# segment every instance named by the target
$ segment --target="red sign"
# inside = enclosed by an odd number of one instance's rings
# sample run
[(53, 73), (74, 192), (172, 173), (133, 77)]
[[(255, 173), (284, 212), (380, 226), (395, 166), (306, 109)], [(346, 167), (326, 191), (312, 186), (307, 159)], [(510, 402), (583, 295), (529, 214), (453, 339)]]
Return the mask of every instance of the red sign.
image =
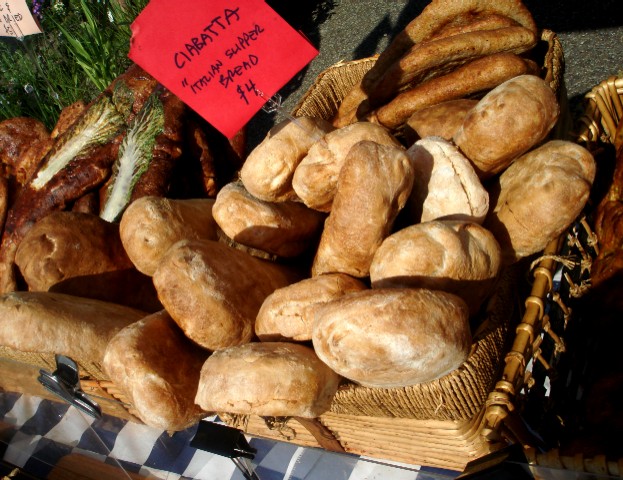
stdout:
[(231, 139), (270, 98), (318, 54), (316, 48), (262, 0), (152, 0), (132, 24), (132, 35), (129, 57), (226, 136)]

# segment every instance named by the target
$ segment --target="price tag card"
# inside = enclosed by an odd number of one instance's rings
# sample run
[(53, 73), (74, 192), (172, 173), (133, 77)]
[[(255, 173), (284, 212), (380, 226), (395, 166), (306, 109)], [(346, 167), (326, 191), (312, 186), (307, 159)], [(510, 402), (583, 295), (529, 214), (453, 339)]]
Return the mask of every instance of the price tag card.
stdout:
[(42, 33), (32, 15), (25, 0), (0, 0), (0, 36), (21, 38), (28, 35)]
[(132, 35), (129, 57), (226, 136), (231, 139), (270, 98), (318, 54), (317, 49), (262, 0), (152, 0), (132, 24)]

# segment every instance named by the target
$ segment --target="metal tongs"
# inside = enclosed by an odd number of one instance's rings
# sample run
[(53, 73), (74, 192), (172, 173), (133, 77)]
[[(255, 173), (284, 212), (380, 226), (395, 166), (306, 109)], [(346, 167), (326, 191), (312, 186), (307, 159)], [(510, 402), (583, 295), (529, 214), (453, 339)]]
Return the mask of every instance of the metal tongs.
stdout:
[(70, 358), (59, 354), (55, 355), (56, 365), (56, 369), (52, 374), (41, 368), (38, 381), (49, 391), (77, 408), (81, 411), (97, 419), (102, 417), (101, 408), (96, 402), (92, 400), (81, 390), (77, 364)]
[(197, 431), (190, 443), (192, 447), (232, 459), (237, 468), (241, 471), (246, 480), (260, 480), (248, 460), (254, 459), (257, 450), (249, 445), (242, 431), (235, 428), (203, 420), (199, 422)]

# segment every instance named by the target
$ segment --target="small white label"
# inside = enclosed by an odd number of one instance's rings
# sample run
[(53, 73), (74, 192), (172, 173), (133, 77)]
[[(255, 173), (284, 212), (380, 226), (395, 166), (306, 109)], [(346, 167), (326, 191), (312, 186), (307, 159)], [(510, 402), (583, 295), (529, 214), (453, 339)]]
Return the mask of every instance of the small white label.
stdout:
[(28, 7), (25, 0), (0, 0), (0, 36), (21, 38), (33, 34), (42, 33), (38, 25)]

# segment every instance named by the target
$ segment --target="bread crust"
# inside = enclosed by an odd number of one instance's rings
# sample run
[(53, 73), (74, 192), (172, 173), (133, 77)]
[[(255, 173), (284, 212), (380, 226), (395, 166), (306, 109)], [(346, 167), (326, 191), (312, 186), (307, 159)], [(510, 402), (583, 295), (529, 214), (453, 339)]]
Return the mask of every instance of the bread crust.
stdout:
[(491, 203), (490, 212), (484, 224), (496, 237), (502, 249), (502, 265), (507, 265), (527, 256), (543, 250), (547, 244), (567, 229), (581, 212), (588, 200), (590, 189), (595, 177), (596, 166), (592, 154), (583, 147), (572, 142), (561, 140), (552, 140), (530, 151), (519, 158), (499, 176), (499, 180), (490, 187)]
[(313, 333), (313, 344), (319, 358), (339, 374), (355, 382), (368, 387), (389, 388), (407, 386), (434, 380), (459, 367), (467, 357), (471, 347), (467, 305), (459, 297), (445, 292), (415, 288), (391, 288), (387, 289), (373, 289), (350, 294), (323, 305), (317, 310)]
[(339, 175), (336, 193), (332, 209), (326, 221), (312, 265), (312, 276), (337, 272), (345, 273), (358, 278), (367, 277), (374, 252), (391, 230), (396, 217), (405, 204), (412, 188), (414, 175), (413, 165), (402, 147), (381, 145), (371, 141), (361, 141), (350, 149)]
[(216, 241), (204, 240), (182, 240), (171, 247), (161, 261), (152, 278), (162, 304), (188, 337), (206, 349), (215, 350), (245, 343), (253, 340), (255, 318), (265, 298), (275, 290), (300, 280), (301, 274), (289, 267), (256, 258), (247, 253)]
[(217, 240), (217, 225), (211, 213), (216, 199), (205, 198), (187, 199), (172, 199), (164, 197), (146, 196), (133, 201), (124, 212), (119, 225), (119, 232), (121, 240), (127, 254), (136, 268), (145, 275), (152, 276), (161, 260), (171, 246), (177, 242), (186, 239), (200, 239)]
[(319, 359), (312, 348), (298, 344), (283, 342), (256, 342), (214, 352), (204, 364), (195, 401), (203, 408), (211, 411), (264, 416), (295, 416), (309, 418), (316, 418), (328, 410), (341, 378)]
[(372, 288), (406, 287), (435, 289), (452, 293), (460, 297), (467, 303), (471, 315), (476, 314), (485, 300), (491, 293), (501, 268), (501, 249), (493, 234), (482, 226), (472, 222), (456, 220), (436, 220), (409, 226), (394, 233), (385, 239), (375, 254), (370, 269), (370, 279)]
[(276, 290), (265, 299), (256, 318), (255, 329), (256, 334), (261, 341), (306, 341), (311, 340), (315, 309), (319, 305), (351, 292), (367, 289), (368, 287), (363, 281), (342, 273), (330, 273), (306, 279)]
[(293, 187), (298, 196), (308, 207), (325, 212), (329, 212), (336, 192), (338, 177), (346, 157), (352, 146), (363, 140), (373, 141), (379, 144), (401, 147), (400, 143), (384, 126), (362, 121), (347, 126), (328, 133), (322, 140), (314, 144), (295, 170), (293, 178)]
[(34, 352), (67, 355), (78, 361), (86, 361), (101, 364), (108, 342), (122, 328), (145, 317), (147, 313), (131, 308), (108, 302), (52, 292), (30, 292), (21, 291), (7, 293), (0, 296), (0, 317), (2, 321), (0, 332), (0, 344), (23, 352)]
[(299, 256), (316, 246), (326, 215), (321, 212), (309, 208), (302, 203), (292, 201), (272, 202), (259, 199), (246, 190), (242, 182), (231, 182), (220, 190), (213, 207), (214, 220), (227, 236), (237, 243), (269, 253), (278, 257), (291, 258)]
[(369, 120), (378, 122), (391, 130), (395, 130), (405, 123), (411, 115), (427, 107), (449, 100), (454, 100), (485, 93), (511, 78), (525, 74), (537, 75), (539, 69), (534, 62), (520, 57), (512, 53), (501, 53), (488, 55), (467, 63), (446, 74), (422, 83), (397, 95), (387, 103), (370, 113)]
[(554, 127), (560, 114), (560, 109), (555, 93), (546, 81), (534, 75), (519, 75), (504, 82), (486, 94), (466, 116), (462, 125), (453, 138), (454, 142), (467, 158), (471, 160), (479, 177), (485, 180), (507, 168), (515, 159), (543, 141)]
[(103, 361), (103, 367), (112, 382), (125, 393), (128, 401), (132, 406), (141, 420), (151, 427), (172, 431), (178, 431), (189, 427), (208, 414), (193, 402), (198, 385), (201, 368), (209, 353), (191, 342), (170, 317), (166, 311), (162, 310), (146, 317), (122, 329), (112, 338), (107, 346)]
[(454, 144), (440, 137), (427, 137), (416, 142), (407, 150), (407, 154), (413, 163), (415, 171), (413, 186), (407, 202), (408, 217), (412, 223), (426, 222), (437, 219), (458, 219), (482, 223), (489, 209), (489, 194), (479, 179), (471, 163), (458, 149)]

